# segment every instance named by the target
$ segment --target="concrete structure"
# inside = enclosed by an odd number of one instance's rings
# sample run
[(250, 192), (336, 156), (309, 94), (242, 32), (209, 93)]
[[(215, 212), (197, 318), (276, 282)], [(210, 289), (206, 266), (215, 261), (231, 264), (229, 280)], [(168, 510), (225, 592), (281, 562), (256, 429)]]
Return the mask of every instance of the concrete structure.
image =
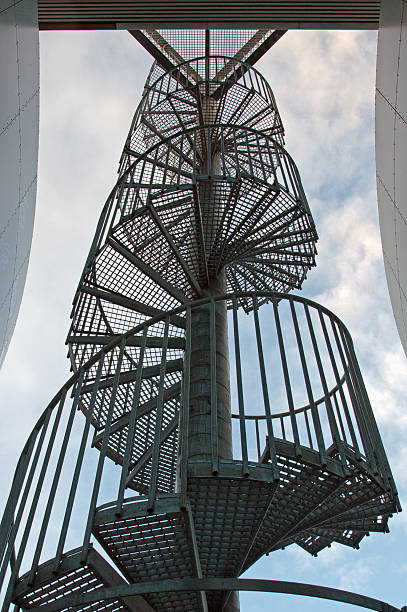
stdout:
[[(284, 129), (270, 85), (253, 66), (285, 31), (245, 30), (202, 30), (130, 31), (155, 58), (120, 158), (118, 180), (105, 203), (73, 303), (71, 326), (67, 340), (73, 374), (49, 404), (32, 431), (19, 460), (0, 530), (0, 590), (4, 583), (3, 612), (14, 606), (46, 612), (70, 609), (98, 612), (121, 611), (238, 612), (239, 576), (264, 555), (295, 544), (313, 556), (335, 543), (357, 548), (367, 534), (388, 531), (388, 520), (402, 508), (347, 328), (334, 314), (319, 304), (288, 292), (302, 286), (316, 259), (317, 232), (296, 165), (284, 147)], [(395, 608), (367, 597), (323, 588), (266, 581), (265, 589), (309, 594), (394, 612)], [(252, 361), (248, 364), (246, 347), (252, 345)]]
[[(0, 171), (4, 174), (0, 223), (1, 275), (0, 312), (0, 366), (5, 354), (16, 322), (27, 270), (35, 206), (36, 176), (38, 137), (38, 39), (37, 22), (40, 29), (141, 29), (167, 26), (172, 27), (218, 27), (231, 28), (238, 24), (241, 28), (314, 29), (344, 28), (376, 29), (380, 23), (377, 70), (376, 138), (379, 213), (386, 273), (394, 314), (403, 346), (407, 352), (406, 301), (406, 283), (407, 275), (406, 200), (402, 182), (404, 178), (403, 163), (405, 141), (405, 98), (403, 80), (403, 69), (406, 29), (404, 25), (406, 19), (403, 0), (374, 0), (327, 2), (301, 2), (287, 1), (284, 5), (271, 3), (241, 3), (237, 0), (229, 0), (228, 4), (210, 1), (195, 6), (181, 0), (171, 1), (171, 10), (167, 0), (152, 3), (148, 1), (132, 5), (127, 2), (74, 2), (58, 0), (38, 0), (23, 0), (19, 2), (3, 0), (0, 16), (1, 46), (0, 78), (3, 85), (1, 93)], [(232, 13), (238, 21), (229, 22)]]
[(378, 44), (376, 104), (376, 148), (377, 184), (379, 215), (384, 261), (388, 286), (397, 327), (404, 349), (407, 355), (407, 175), (406, 171), (407, 151), (407, 9), (403, 0), (385, 0), (382, 4)]
[(0, 181), (1, 188), (0, 203), (0, 366), (3, 360), (13, 332), (24, 288), (30, 252), (34, 218), (37, 177), (39, 114), (39, 54), (37, 5), (36, 0), (23, 0), (19, 2), (3, 0), (0, 4)]

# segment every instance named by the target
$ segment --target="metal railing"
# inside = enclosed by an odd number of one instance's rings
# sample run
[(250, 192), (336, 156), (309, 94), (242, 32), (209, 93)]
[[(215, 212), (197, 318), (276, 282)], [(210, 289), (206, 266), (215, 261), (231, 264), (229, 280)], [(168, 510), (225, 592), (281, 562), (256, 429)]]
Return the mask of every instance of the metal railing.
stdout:
[[(99, 351), (72, 376), (52, 400), (36, 424), (21, 454), (1, 526), (0, 549), (1, 553), (0, 582), (10, 573), (6, 602), (10, 600), (13, 585), (22, 570), (30, 571), (33, 580), (39, 564), (46, 558), (54, 558), (53, 570), (57, 573), (64, 552), (82, 543), (82, 559), (86, 559), (96, 511), (100, 505), (114, 501), (118, 515), (129, 497), (137, 490), (152, 508), (157, 497), (176, 491), (187, 495), (191, 338), (191, 318), (195, 308), (209, 308), (211, 427), (213, 473), (222, 474), (224, 461), (216, 455), (218, 430), (217, 415), (216, 321), (216, 304), (226, 301), (229, 307), (230, 373), (234, 429), (232, 462), (247, 476), (250, 465), (270, 465), (278, 479), (278, 458), (286, 452), (299, 458), (305, 453), (313, 453), (314, 461), (325, 467), (334, 464), (346, 475), (349, 464), (355, 461), (392, 495), (397, 494), (357, 362), (349, 332), (337, 317), (324, 307), (302, 297), (266, 292), (262, 294), (245, 294), (254, 304), (249, 317), (238, 308), (239, 294), (201, 299), (161, 316), (155, 317), (108, 343), (101, 337)], [(270, 302), (259, 311), (258, 302), (265, 299)], [(88, 517), (83, 527), (83, 515)]]
[(196, 58), (179, 65), (169, 72), (163, 72), (158, 64), (154, 67), (146, 84), (142, 100), (135, 113), (125, 147), (120, 161), (119, 174), (126, 170), (136, 155), (144, 152), (146, 148), (180, 131), (208, 123), (219, 124), (233, 124), (257, 129), (276, 139), (282, 146), (284, 130), (271, 87), (263, 76), (254, 68), (235, 58), (225, 56), (214, 55)]

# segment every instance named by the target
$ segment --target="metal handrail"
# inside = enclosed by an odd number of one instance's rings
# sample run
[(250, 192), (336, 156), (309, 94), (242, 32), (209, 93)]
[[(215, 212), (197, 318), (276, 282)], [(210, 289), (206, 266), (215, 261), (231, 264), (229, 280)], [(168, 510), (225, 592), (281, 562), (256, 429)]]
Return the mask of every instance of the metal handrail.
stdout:
[(212, 577), (208, 578), (185, 578), (123, 585), (118, 587), (100, 588), (88, 593), (71, 595), (44, 606), (44, 612), (57, 612), (65, 607), (79, 605), (87, 605), (100, 600), (112, 600), (120, 597), (165, 592), (230, 591), (246, 591), (275, 593), (291, 595), (299, 595), (340, 602), (361, 607), (378, 612), (404, 612), (406, 607), (399, 608), (381, 600), (357, 593), (325, 586), (277, 580), (232, 578), (228, 577)]
[[(346, 380), (345, 375), (343, 375), (340, 381), (340, 384), (335, 385), (329, 392), (329, 397), (332, 397), (338, 390)], [(312, 404), (308, 404), (301, 407), (294, 409), (294, 413), (297, 414), (310, 410)], [(266, 415), (246, 415), (245, 418), (249, 420), (255, 420), (257, 419), (262, 420), (266, 419)], [(271, 415), (272, 419), (282, 418), (290, 415), (290, 412), (286, 412), (276, 413)], [(325, 402), (325, 395), (314, 401), (314, 405), (317, 406)], [(239, 418), (239, 415), (236, 413), (232, 413), (231, 416), (233, 418)]]
[[(120, 458), (120, 481), (115, 503), (118, 510), (126, 503), (125, 490), (134, 488), (145, 493), (151, 508), (158, 496), (162, 495), (162, 468), (157, 462), (166, 429), (175, 436), (178, 418), (164, 426), (165, 382), (167, 364), (166, 347), (170, 339), (169, 328), (171, 319), (175, 316), (185, 321), (184, 374), (180, 396), (185, 404), (178, 404), (184, 423), (188, 420), (188, 399), (189, 388), (188, 361), (191, 348), (191, 312), (196, 308), (211, 306), (211, 311), (216, 312), (215, 303), (226, 300), (231, 304), (235, 342), (238, 336), (237, 300), (243, 296), (254, 301), (253, 317), (260, 358), (264, 354), (258, 315), (258, 299), (270, 300), (274, 319), (281, 336), (277, 334), (281, 348), (285, 332), (278, 326), (282, 304), (286, 303), (294, 317), (296, 307), (302, 307), (306, 313), (313, 309), (325, 323), (329, 322), (338, 339), (338, 353), (344, 360), (345, 372), (339, 378), (336, 386), (322, 397), (298, 409), (292, 406), (289, 411), (273, 415), (265, 401), (264, 421), (269, 429), (263, 439), (268, 449), (268, 464), (279, 477), (275, 441), (280, 437), (271, 424), (282, 415), (299, 428), (289, 443), (300, 456), (310, 445), (303, 439), (298, 419), (304, 413), (313, 413), (307, 428), (312, 427), (324, 470), (334, 461), (345, 477), (346, 459), (352, 460), (358, 449), (352, 446), (352, 439), (344, 439), (339, 420), (329, 406), (329, 400), (346, 385), (353, 401), (347, 408), (356, 414), (356, 420), (349, 420), (348, 427), (358, 428), (358, 436), (364, 446), (364, 453), (358, 453), (365, 472), (397, 501), (397, 494), (357, 364), (348, 330), (330, 310), (304, 297), (271, 292), (218, 295), (201, 299), (152, 318), (106, 344), (70, 378), (54, 397), (37, 422), (24, 447), (14, 477), (11, 491), (0, 528), (0, 584), (7, 573), (17, 536), (19, 540), (9, 588), (9, 594), (28, 550), (35, 551), (30, 571), (35, 576), (57, 496), (63, 495), (63, 516), (59, 517), (60, 533), (55, 560), (55, 572), (63, 555), (81, 474), (85, 471), (89, 436), (96, 406), (105, 411), (103, 426), (98, 432), (100, 443), (93, 490), (84, 496), (90, 496), (88, 518), (83, 537), (82, 556), (86, 559), (102, 481), (105, 458), (111, 456), (112, 435), (121, 414), (126, 420), (125, 454)], [(139, 455), (138, 463), (151, 461), (148, 471), (137, 474), (131, 452), (144, 364), (144, 351), (150, 368), (147, 344), (149, 328), (157, 331), (157, 324), (161, 325), (162, 348), (156, 358), (156, 414), (149, 459)], [(254, 462), (250, 459), (248, 434), (244, 423), (259, 416), (245, 414), (243, 394), (238, 395), (240, 431), (243, 460), (234, 460), (237, 466), (241, 465), (242, 477)], [(188, 429), (183, 427), (179, 448), (175, 438), (175, 452), (180, 452), (178, 490), (185, 495), (188, 466)], [(60, 480), (63, 467), (68, 465), (67, 453), (73, 444), (74, 455), (68, 462), (73, 475), (69, 492), (64, 490)], [(128, 352), (137, 345), (139, 359), (137, 366), (133, 371), (120, 367)], [(121, 404), (118, 393), (129, 395), (129, 384), (133, 385), (133, 400), (123, 405), (127, 412), (113, 415)], [(334, 422), (324, 429), (319, 412), (321, 406)], [(212, 456), (217, 472), (222, 473), (222, 459)], [(83, 433), (71, 439), (72, 426), (76, 423)], [(267, 376), (262, 378), (263, 396), (268, 399)], [(324, 456), (329, 443), (336, 451), (330, 454), (328, 464)], [(21, 535), (20, 524), (27, 513), (26, 527)], [(344, 406), (338, 406), (345, 421), (348, 417)], [(285, 387), (288, 393), (292, 381), (286, 376)], [(45, 479), (50, 484), (46, 494), (42, 489)], [(57, 446), (53, 445), (58, 433), (63, 438)], [(215, 418), (211, 435), (217, 435)], [(84, 408), (83, 396), (85, 392), (89, 400)], [(140, 483), (129, 482), (129, 473)], [(287, 358), (283, 347), (282, 366)], [(35, 541), (27, 548), (30, 537)], [(216, 415), (216, 402), (211, 409)], [(168, 468), (176, 470), (176, 463)], [(105, 399), (105, 389), (110, 390)]]

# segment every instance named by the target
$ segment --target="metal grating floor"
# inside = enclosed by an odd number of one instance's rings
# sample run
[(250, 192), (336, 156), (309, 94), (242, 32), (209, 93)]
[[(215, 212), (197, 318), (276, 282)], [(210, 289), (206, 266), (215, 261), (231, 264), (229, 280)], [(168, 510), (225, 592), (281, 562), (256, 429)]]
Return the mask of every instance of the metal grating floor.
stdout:
[[(188, 534), (189, 528), (188, 511), (182, 509), (177, 496), (170, 496), (156, 502), (154, 514), (147, 514), (146, 503), (135, 503), (124, 506), (122, 518), (114, 517), (114, 507), (107, 512), (102, 510), (97, 515), (94, 533), (98, 540), (126, 577), (131, 581), (150, 581), (188, 577), (191, 576), (195, 564)], [(154, 609), (193, 612), (200, 609), (199, 594), (193, 593), (157, 593), (144, 597)]]
[[(41, 565), (38, 569), (34, 584), (29, 584), (29, 573), (23, 575), (17, 583), (15, 588), (13, 600), (18, 607), (27, 610), (45, 605), (78, 592), (87, 593), (108, 584), (97, 574), (92, 566), (80, 564), (81, 548), (66, 553), (62, 558), (58, 573), (54, 573), (55, 560), (53, 559)], [(124, 612), (128, 609), (121, 602), (117, 601), (100, 601), (86, 606), (87, 612)], [(68, 606), (61, 611), (62, 612), (74, 609)], [(95, 551), (91, 551), (93, 555), (99, 555)]]

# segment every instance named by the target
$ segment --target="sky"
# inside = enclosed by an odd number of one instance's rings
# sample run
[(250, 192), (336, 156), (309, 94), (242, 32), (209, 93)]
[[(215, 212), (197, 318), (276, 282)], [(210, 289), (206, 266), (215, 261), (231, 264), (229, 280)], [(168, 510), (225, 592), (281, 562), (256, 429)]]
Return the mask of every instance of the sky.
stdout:
[[(407, 411), (405, 387), (407, 364), (396, 330), (385, 280), (378, 225), (374, 155), (374, 92), (377, 32), (319, 32), (291, 31), (256, 65), (272, 86), (286, 131), (286, 148), (297, 163), (319, 235), (317, 267), (311, 271), (300, 293), (332, 309), (345, 322), (353, 338), (361, 369), (400, 493), (402, 506), (407, 501)], [(37, 209), (32, 250), (24, 298), (13, 338), (0, 375), (2, 405), (1, 487), (4, 500), (18, 455), (37, 417), (70, 373), (64, 342), (68, 329), (71, 303), (102, 206), (116, 180), (118, 160), (151, 63), (149, 56), (127, 32), (40, 32), (41, 79), (40, 138)], [(407, 517), (403, 513), (390, 520), (390, 534), (373, 534), (362, 542), (359, 552), (336, 544), (313, 558), (294, 545), (257, 562), (245, 576), (317, 583), (360, 592), (400, 606), (407, 604), (404, 585), (407, 578)], [(316, 611), (346, 610), (344, 604), (269, 594), (241, 593), (241, 610)]]

